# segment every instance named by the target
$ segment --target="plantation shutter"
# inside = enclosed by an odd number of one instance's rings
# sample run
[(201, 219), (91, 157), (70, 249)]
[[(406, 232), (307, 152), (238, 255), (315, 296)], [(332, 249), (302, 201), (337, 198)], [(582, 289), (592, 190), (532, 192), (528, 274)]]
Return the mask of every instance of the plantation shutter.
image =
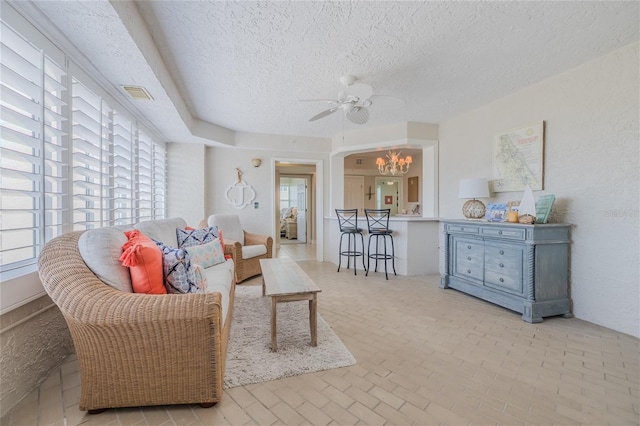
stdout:
[(166, 177), (166, 149), (162, 146), (160, 144), (154, 143), (153, 148), (153, 213), (154, 219), (160, 219), (165, 218)]
[(114, 199), (114, 225), (126, 225), (134, 222), (134, 199), (133, 195), (135, 170), (134, 154), (135, 152), (134, 147), (131, 121), (120, 113), (114, 111), (113, 118), (113, 141), (114, 147), (113, 151)]
[(91, 229), (103, 226), (102, 207), (105, 188), (104, 181), (104, 175), (108, 176), (109, 168), (109, 138), (104, 138), (104, 128), (103, 121), (104, 117), (102, 99), (73, 77), (72, 84), (73, 178), (73, 222), (75, 230)]
[(153, 219), (153, 202), (152, 198), (153, 194), (153, 176), (152, 172), (153, 162), (153, 142), (145, 133), (139, 130), (138, 133), (138, 183), (137, 200), (138, 218), (140, 221)]
[(42, 244), (63, 232), (66, 171), (64, 142), (65, 126), (66, 71), (39, 49), (27, 41), (2, 20), (0, 43), (2, 60), (0, 72), (1, 134), (0, 159), (0, 258), (2, 281), (21, 274), (22, 268), (35, 266)]

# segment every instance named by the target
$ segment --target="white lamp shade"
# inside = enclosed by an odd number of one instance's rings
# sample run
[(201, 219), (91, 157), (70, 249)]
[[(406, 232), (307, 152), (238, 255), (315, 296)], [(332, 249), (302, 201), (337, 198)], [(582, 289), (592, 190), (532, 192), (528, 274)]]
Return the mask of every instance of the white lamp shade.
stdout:
[(488, 182), (486, 178), (472, 178), (470, 179), (461, 179), (459, 185), (459, 198), (464, 199), (487, 198), (490, 196)]

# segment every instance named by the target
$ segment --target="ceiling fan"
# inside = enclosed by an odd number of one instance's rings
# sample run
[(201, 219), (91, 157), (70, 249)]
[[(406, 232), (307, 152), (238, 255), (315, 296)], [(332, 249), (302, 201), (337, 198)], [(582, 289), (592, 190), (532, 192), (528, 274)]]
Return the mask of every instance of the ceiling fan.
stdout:
[(356, 77), (349, 75), (345, 75), (340, 78), (341, 84), (346, 88), (339, 92), (337, 99), (306, 99), (301, 101), (308, 102), (328, 102), (331, 106), (310, 118), (310, 122), (323, 118), (341, 110), (344, 112), (347, 119), (356, 124), (364, 124), (368, 122), (369, 118), (369, 108), (375, 104), (377, 109), (379, 105), (385, 109), (389, 108), (400, 107), (402, 104), (402, 100), (391, 96), (373, 95), (373, 88), (369, 85), (362, 83), (356, 83)]

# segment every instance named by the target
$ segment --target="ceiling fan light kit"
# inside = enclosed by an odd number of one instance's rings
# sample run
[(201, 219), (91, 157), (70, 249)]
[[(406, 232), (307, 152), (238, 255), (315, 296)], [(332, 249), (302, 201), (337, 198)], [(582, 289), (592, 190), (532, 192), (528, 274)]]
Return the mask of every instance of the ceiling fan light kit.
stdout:
[[(332, 107), (320, 112), (309, 119), (310, 122), (318, 120), (332, 114), (337, 111), (342, 110), (346, 118), (350, 121), (356, 124), (366, 124), (369, 120), (370, 114), (368, 108), (375, 104), (372, 98), (373, 92), (373, 88), (369, 85), (362, 83), (356, 83), (356, 77), (349, 75), (345, 75), (340, 78), (341, 84), (345, 86), (345, 89), (339, 92), (337, 99), (308, 99), (302, 101), (319, 101), (328, 102)], [(377, 95), (373, 96), (376, 102), (381, 99), (388, 98), (394, 100), (398, 99), (388, 96)]]

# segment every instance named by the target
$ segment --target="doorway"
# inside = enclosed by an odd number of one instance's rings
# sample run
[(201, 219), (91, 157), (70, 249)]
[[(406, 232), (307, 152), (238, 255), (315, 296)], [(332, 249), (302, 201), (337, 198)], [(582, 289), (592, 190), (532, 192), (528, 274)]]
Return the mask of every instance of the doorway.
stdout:
[(313, 215), (314, 195), (314, 175), (294, 172), (312, 171), (316, 169), (309, 166), (304, 169), (293, 169), (288, 165), (283, 165), (276, 173), (277, 190), (276, 195), (276, 216), (278, 220), (277, 247), (283, 244), (311, 244), (314, 237)]
[(306, 243), (308, 238), (308, 206), (310, 179), (306, 176), (281, 175), (279, 177), (279, 196), (280, 236), (281, 244), (302, 243)]
[(402, 188), (402, 178), (392, 177), (376, 177), (375, 181), (376, 183), (376, 209), (390, 209), (390, 215), (395, 216), (399, 213), (400, 200), (402, 199), (403, 186)]

